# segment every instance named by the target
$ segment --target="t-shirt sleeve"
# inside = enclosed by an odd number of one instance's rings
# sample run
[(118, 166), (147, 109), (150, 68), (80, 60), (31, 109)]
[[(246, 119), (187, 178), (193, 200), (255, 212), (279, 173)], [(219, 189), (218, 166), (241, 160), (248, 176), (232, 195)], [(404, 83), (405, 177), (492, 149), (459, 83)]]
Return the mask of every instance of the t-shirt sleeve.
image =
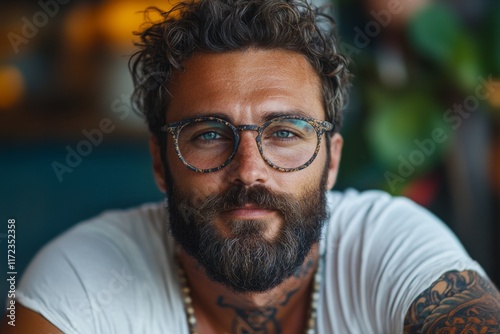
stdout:
[(120, 305), (131, 300), (137, 300), (134, 295), (135, 276), (127, 258), (123, 253), (118, 245), (128, 241), (123, 238), (114, 241), (102, 234), (89, 231), (89, 227), (84, 225), (61, 236), (42, 249), (32, 261), (24, 273), (16, 294), (17, 301), (24, 306), (42, 315), (55, 326), (65, 333), (125, 333), (129, 332), (128, 322), (132, 321), (134, 314), (127, 314), (121, 310)]
[[(430, 287), (440, 276), (449, 271), (473, 270), (486, 277), (485, 273), (478, 263), (471, 259), (457, 238), (444, 223), (426, 210), (407, 199), (399, 198), (394, 204), (395, 208), (389, 215), (388, 220), (395, 222), (389, 226), (377, 228), (377, 233), (380, 238), (387, 234), (388, 240), (381, 245), (373, 244), (373, 253), (381, 265), (376, 268), (372, 267), (372, 278), (382, 280), (386, 280), (387, 284), (381, 284), (379, 289), (373, 289), (371, 293), (380, 304), (376, 306), (380, 308), (386, 305), (390, 306), (387, 310), (389, 314), (391, 333), (402, 333), (404, 319), (411, 305), (419, 294)], [(374, 251), (379, 248), (379, 252)]]
[(92, 316), (91, 305), (85, 286), (81, 280), (80, 269), (74, 265), (73, 253), (80, 248), (81, 241), (71, 238), (73, 242), (72, 248), (64, 247), (69, 240), (59, 239), (43, 248), (32, 261), (23, 275), (16, 293), (17, 302), (43, 316), (55, 326), (65, 333), (95, 333)]
[(402, 333), (405, 315), (415, 298), (446, 272), (454, 270), (474, 270), (483, 276), (487, 276), (479, 264), (471, 259), (456, 237), (447, 226), (431, 213), (406, 198), (393, 198), (386, 193), (372, 191), (359, 195), (348, 193), (345, 197), (353, 197), (347, 209), (337, 213), (337, 218), (344, 222), (333, 231), (335, 259), (334, 263), (335, 267), (328, 270), (340, 270), (348, 273), (342, 278), (345, 283), (343, 297), (351, 306), (359, 318), (369, 323), (375, 333)]
[(38, 253), (23, 274), (16, 293), (17, 302), (40, 314), (65, 333), (94, 334), (173, 333), (180, 334), (187, 333), (188, 329), (177, 272), (177, 264), (173, 254), (174, 242), (165, 232), (166, 213), (163, 206), (154, 204), (126, 210), (111, 211), (77, 225), (51, 242)]

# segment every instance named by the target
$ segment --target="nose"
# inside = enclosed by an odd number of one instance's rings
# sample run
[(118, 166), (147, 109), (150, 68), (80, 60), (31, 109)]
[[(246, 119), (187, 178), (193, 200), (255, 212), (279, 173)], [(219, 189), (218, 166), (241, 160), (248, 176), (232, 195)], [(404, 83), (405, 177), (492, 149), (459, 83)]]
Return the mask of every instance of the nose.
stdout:
[(264, 183), (268, 180), (270, 168), (261, 156), (255, 139), (257, 135), (257, 133), (253, 131), (242, 131), (240, 134), (240, 140), (237, 151), (233, 160), (227, 167), (228, 172), (229, 182), (233, 184), (242, 184), (246, 186), (250, 186)]

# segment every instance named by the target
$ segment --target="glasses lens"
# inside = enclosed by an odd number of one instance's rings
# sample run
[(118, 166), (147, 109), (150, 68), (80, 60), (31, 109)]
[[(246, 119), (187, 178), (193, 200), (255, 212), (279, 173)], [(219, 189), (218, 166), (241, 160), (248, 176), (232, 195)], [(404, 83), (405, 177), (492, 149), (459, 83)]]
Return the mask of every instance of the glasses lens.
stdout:
[(228, 160), (232, 153), (235, 139), (233, 130), (227, 125), (214, 121), (198, 121), (187, 124), (183, 127), (179, 134), (179, 149), (182, 156), (189, 165), (199, 169), (208, 169), (220, 167)]
[(262, 149), (265, 157), (276, 166), (284, 168), (296, 168), (301, 166), (308, 162), (314, 154), (318, 143), (318, 139), (317, 134), (313, 126), (306, 121), (295, 119), (281, 119), (271, 123), (263, 130), (262, 139)]

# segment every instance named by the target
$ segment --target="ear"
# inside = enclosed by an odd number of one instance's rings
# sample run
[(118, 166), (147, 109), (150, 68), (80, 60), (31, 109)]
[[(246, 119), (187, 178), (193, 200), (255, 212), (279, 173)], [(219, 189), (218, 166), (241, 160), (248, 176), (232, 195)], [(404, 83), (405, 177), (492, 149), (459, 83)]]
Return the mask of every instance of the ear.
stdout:
[(152, 158), (154, 175), (156, 183), (159, 189), (164, 193), (166, 193), (166, 185), (165, 174), (162, 162), (161, 155), (162, 153), (155, 137), (151, 136), (149, 140), (149, 147)]
[(330, 154), (331, 158), (328, 173), (326, 188), (326, 190), (330, 190), (334, 185), (336, 181), (341, 157), (341, 153), (343, 145), (343, 138), (339, 133), (335, 133), (331, 139), (330, 148)]

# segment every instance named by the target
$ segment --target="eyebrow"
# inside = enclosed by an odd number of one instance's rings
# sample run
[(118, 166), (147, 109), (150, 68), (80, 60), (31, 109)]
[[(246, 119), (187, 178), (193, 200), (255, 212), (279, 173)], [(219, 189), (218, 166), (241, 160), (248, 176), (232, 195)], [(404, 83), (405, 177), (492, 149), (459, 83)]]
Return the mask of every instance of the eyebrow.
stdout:
[[(262, 116), (259, 121), (262, 123), (264, 123), (272, 119), (277, 117), (290, 116), (300, 116), (309, 118), (313, 116), (307, 114), (305, 111), (298, 109), (292, 109), (290, 110), (279, 111), (273, 112), (269, 112)], [(224, 120), (233, 124), (235, 122), (230, 115), (224, 113), (216, 112), (198, 112), (188, 118), (207, 117), (216, 117)]]
[(223, 113), (215, 112), (198, 112), (191, 116), (189, 116), (189, 118), (208, 117), (214, 117), (222, 119), (228, 122), (232, 122), (232, 118), (228, 115)]
[(300, 116), (310, 118), (312, 117), (305, 112), (299, 109), (292, 109), (292, 110), (273, 112), (268, 113), (260, 119), (264, 122), (270, 121), (269, 120), (277, 117), (290, 116)]

